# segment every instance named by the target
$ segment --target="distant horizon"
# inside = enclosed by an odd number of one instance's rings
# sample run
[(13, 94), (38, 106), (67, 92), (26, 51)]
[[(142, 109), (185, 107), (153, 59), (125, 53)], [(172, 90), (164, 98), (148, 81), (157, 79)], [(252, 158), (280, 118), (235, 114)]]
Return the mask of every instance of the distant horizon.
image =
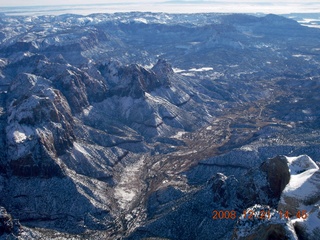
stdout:
[(267, 14), (271, 13), (276, 14), (305, 13), (320, 13), (320, 2), (310, 2), (303, 3), (291, 2), (289, 3), (285, 1), (279, 2), (258, 2), (249, 0), (243, 3), (239, 3), (232, 1), (227, 1), (223, 2), (219, 1), (188, 1), (184, 0), (176, 1), (143, 1), (138, 3), (129, 0), (121, 1), (114, 3), (104, 3), (100, 2), (94, 3), (76, 3), (64, 2), (64, 4), (57, 4), (61, 2), (56, 0), (55, 4), (45, 3), (47, 4), (27, 5), (15, 5), (3, 6), (2, 1), (0, 0), (0, 12), (10, 15), (43, 15), (47, 14), (56, 15), (69, 13), (74, 14), (88, 15), (95, 13), (106, 13), (127, 12), (131, 12), (135, 11), (140, 12), (153, 12), (176, 13), (252, 13), (258, 13)]

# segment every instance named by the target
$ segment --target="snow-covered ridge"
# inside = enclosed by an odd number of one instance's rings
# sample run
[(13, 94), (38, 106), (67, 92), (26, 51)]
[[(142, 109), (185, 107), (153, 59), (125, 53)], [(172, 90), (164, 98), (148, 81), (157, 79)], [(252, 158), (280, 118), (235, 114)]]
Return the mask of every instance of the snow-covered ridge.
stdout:
[(291, 175), (296, 175), (302, 172), (310, 170), (318, 170), (319, 168), (318, 166), (309, 156), (305, 155), (300, 155), (302, 156), (294, 157), (286, 157), (287, 159)]
[[(286, 157), (291, 175), (289, 182), (283, 191), (280, 201), (279, 209), (285, 209), (289, 211), (293, 214), (292, 220), (293, 224), (299, 228), (303, 229), (310, 238), (317, 236), (320, 230), (320, 173), (319, 166), (308, 156), (303, 155), (296, 157)], [(304, 213), (306, 217), (297, 217), (296, 215), (299, 211)]]
[[(117, 1), (119, 2), (112, 1), (108, 3), (104, 2), (103, 4), (92, 4), (62, 5), (63, 6), (55, 5), (51, 6), (15, 7), (2, 7), (1, 12), (12, 15), (26, 15), (61, 14), (70, 13), (87, 15), (91, 13), (104, 12), (114, 13), (115, 12), (130, 12), (135, 11), (158, 12), (183, 13), (205, 13), (209, 12), (236, 13), (249, 13), (253, 14), (262, 12), (267, 13), (271, 12), (276, 13), (310, 12), (316, 12), (320, 6), (314, 1), (308, 4), (304, 4), (301, 2), (291, 2), (291, 3), (283, 1), (274, 4), (266, 2), (259, 2), (255, 1), (241, 2), (225, 1), (168, 1), (164, 0), (152, 1), (132, 1), (128, 0), (126, 1)], [(308, 6), (312, 3), (312, 8)]]
[(315, 193), (319, 190), (319, 184), (318, 186), (314, 184), (312, 179), (315, 174), (319, 171), (319, 167), (310, 157), (305, 155), (302, 155), (297, 157), (287, 157), (288, 164), (290, 171), (291, 176), (290, 181), (287, 185), (283, 191), (283, 194), (287, 197), (291, 196), (302, 200), (305, 198), (310, 196)]

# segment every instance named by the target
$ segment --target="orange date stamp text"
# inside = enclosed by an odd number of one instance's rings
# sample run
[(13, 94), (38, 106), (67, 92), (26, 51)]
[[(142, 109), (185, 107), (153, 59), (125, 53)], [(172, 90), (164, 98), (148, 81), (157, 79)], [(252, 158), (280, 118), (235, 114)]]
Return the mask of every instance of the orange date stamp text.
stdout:
[(270, 210), (261, 210), (257, 211), (251, 210), (243, 210), (242, 214), (241, 214), (234, 210), (213, 210), (212, 213), (212, 219), (215, 220), (229, 219), (234, 220), (239, 218), (246, 219), (252, 219), (268, 220), (272, 218), (270, 217), (277, 215), (277, 218), (284, 219), (288, 219), (294, 217), (294, 216), (299, 219), (307, 219), (308, 215), (306, 210), (299, 210), (295, 215), (291, 215), (288, 211), (284, 211), (280, 210), (275, 212), (271, 212)]

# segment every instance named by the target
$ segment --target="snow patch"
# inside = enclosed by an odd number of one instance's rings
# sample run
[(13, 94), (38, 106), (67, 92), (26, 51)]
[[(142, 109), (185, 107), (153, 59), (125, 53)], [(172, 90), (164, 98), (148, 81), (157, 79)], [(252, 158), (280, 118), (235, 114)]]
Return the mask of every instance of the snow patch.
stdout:
[(307, 170), (318, 170), (319, 168), (317, 165), (309, 156), (305, 155), (300, 155), (302, 156), (294, 157), (286, 157), (289, 167), (291, 175), (295, 175)]
[(75, 142), (73, 144), (75, 150), (81, 153), (85, 156), (90, 156), (90, 154), (79, 144)]
[(144, 158), (141, 158), (139, 161), (133, 164), (126, 167), (122, 173), (120, 179), (119, 183), (117, 185), (114, 190), (114, 195), (117, 200), (118, 200), (119, 206), (122, 210), (127, 210), (130, 208), (132, 203), (134, 199), (141, 191), (141, 183), (140, 178), (141, 170), (144, 165)]
[(206, 126), (206, 130), (212, 130), (214, 128), (212, 126), (208, 126), (207, 128)]
[(178, 73), (186, 71), (187, 70), (185, 70), (178, 68), (173, 68), (174, 73)]
[(19, 143), (24, 142), (27, 138), (26, 134), (17, 130), (13, 132), (14, 141), (17, 143)]
[(83, 110), (83, 115), (87, 117), (87, 115), (88, 117), (90, 113), (93, 107), (94, 106), (90, 106), (86, 108)]
[(186, 70), (178, 68), (173, 68), (173, 71), (176, 73), (183, 73), (182, 75), (190, 74), (191, 71), (191, 73), (194, 72), (198, 72), (211, 71), (214, 69), (211, 67), (204, 67), (200, 68), (192, 68), (188, 70)]
[(311, 109), (305, 109), (301, 111), (305, 114), (311, 114), (312, 113)]
[(312, 58), (312, 56), (308, 55), (299, 54), (295, 54), (291, 56), (298, 58), (303, 58), (308, 61), (310, 61)]
[(148, 100), (150, 100), (155, 103), (160, 104), (164, 104), (164, 100), (159, 97), (153, 96), (150, 94), (146, 92), (145, 95)]
[(137, 22), (142, 22), (140, 23), (148, 24), (148, 21), (144, 18), (135, 18), (134, 21)]
[(320, 25), (314, 24), (300, 24), (303, 26), (313, 28), (320, 28)]
[(283, 192), (286, 196), (295, 197), (300, 199), (304, 199), (306, 196), (310, 196), (311, 195), (317, 191), (316, 187), (310, 180), (313, 175), (319, 169), (311, 169), (302, 173), (294, 175), (291, 175), (290, 181), (287, 185), (283, 191)]
[(193, 77), (196, 75), (193, 73), (183, 73), (180, 75)]
[(29, 127), (28, 126), (20, 125), (19, 125), (14, 124), (9, 127), (10, 129), (8, 132), (9, 136), (12, 136), (8, 138), (11, 139), (12, 142), (17, 143), (22, 143), (26, 141), (27, 139), (31, 138), (34, 134), (33, 130)]
[(182, 138), (182, 136), (186, 133), (188, 133), (184, 131), (180, 131), (178, 132), (173, 136), (171, 137), (175, 138), (179, 138), (178, 139)]
[(191, 72), (197, 72), (210, 71), (214, 69), (211, 67), (203, 67), (201, 68), (192, 68), (188, 70)]
[(311, 179), (315, 172), (319, 171), (319, 168), (316, 164), (310, 157), (305, 155), (303, 155), (296, 157), (286, 157), (291, 175), (290, 181), (282, 192), (287, 196), (294, 197), (302, 200), (318, 191), (317, 186), (313, 183), (312, 179)]
[(248, 146), (243, 146), (239, 149), (246, 152), (251, 152), (255, 150), (251, 147), (249, 146)]

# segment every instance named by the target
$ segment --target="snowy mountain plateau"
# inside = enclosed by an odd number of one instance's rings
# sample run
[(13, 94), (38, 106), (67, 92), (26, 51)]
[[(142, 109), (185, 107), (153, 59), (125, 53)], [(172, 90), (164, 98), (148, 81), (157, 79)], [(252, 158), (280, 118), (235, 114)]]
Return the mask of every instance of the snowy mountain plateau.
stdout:
[[(320, 184), (319, 180), (320, 138), (320, 29), (303, 26), (294, 20), (272, 14), (260, 16), (237, 14), (176, 14), (132, 12), (109, 14), (42, 16), (0, 16), (0, 239), (313, 239), (320, 239)], [(261, 218), (261, 211), (268, 216)]]

